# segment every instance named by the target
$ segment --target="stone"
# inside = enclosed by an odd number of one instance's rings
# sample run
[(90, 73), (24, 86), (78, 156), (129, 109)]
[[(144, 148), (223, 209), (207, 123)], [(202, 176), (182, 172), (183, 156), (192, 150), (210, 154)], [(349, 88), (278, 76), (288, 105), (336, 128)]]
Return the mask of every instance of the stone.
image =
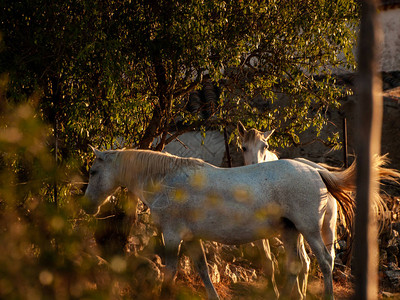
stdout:
[(336, 248), (338, 251), (339, 252), (344, 251), (347, 247), (347, 242), (344, 240), (339, 240), (336, 244)]
[(388, 271), (384, 271), (384, 275), (388, 280), (392, 288), (399, 289), (400, 287), (400, 270), (386, 270)]

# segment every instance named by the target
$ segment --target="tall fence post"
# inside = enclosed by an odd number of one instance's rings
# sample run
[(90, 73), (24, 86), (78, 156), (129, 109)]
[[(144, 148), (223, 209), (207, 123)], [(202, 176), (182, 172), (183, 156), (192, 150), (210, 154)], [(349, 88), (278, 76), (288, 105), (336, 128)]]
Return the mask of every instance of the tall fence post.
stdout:
[(343, 117), (343, 157), (344, 167), (347, 168), (348, 168), (348, 151), (347, 134), (347, 122), (346, 117)]
[(56, 207), (58, 206), (58, 137), (58, 119), (59, 111), (58, 113), (59, 105), (59, 96), (60, 98), (59, 89), (59, 82), (57, 78), (52, 78), (51, 81), (52, 97), (53, 105), (52, 110), (54, 142), (54, 160), (55, 166), (53, 182), (53, 200)]
[(366, 0), (361, 2), (361, 23), (359, 43), (357, 93), (358, 97), (356, 137), (357, 171), (357, 192), (356, 199), (357, 205), (356, 210), (355, 247), (354, 253), (358, 254), (354, 256), (355, 270), (355, 299), (378, 299), (378, 257), (379, 253), (378, 244), (377, 222), (372, 205), (372, 196), (374, 191), (379, 188), (374, 179), (377, 175), (372, 166), (373, 154), (379, 154), (382, 122), (382, 97), (380, 93), (382, 86), (381, 80), (378, 74), (378, 51), (377, 47), (380, 43), (381, 32), (378, 26), (377, 5), (375, 0)]
[(57, 112), (55, 113), (54, 128), (55, 147), (54, 151), (55, 159), (55, 170), (53, 187), (54, 197), (54, 202), (55, 206), (58, 206), (58, 185), (57, 187), (58, 179), (58, 156), (57, 158), (58, 152), (58, 127)]

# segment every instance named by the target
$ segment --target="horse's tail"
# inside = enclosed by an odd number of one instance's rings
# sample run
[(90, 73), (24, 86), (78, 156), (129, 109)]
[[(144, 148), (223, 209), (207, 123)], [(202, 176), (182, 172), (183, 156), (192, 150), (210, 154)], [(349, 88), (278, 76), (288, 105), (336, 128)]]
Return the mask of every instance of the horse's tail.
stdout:
[[(356, 192), (356, 160), (350, 167), (342, 171), (338, 171), (318, 170), (319, 173), (326, 185), (328, 190), (334, 197), (337, 201), (339, 209), (338, 213), (341, 219), (345, 221), (345, 226), (350, 235), (353, 227), (355, 207), (354, 193)], [(386, 168), (385, 166), (388, 162), (387, 154), (382, 156), (376, 155), (373, 159), (372, 164), (378, 175), (375, 180), (379, 183), (382, 180), (386, 180), (393, 181), (398, 183), (397, 179), (400, 178), (400, 173), (393, 169)], [(387, 208), (386, 204), (380, 196), (378, 189), (372, 197), (376, 212), (380, 219), (380, 229), (382, 229), (387, 223), (389, 221), (386, 214)]]
[(339, 217), (342, 221), (345, 228), (350, 237), (353, 226), (355, 210), (355, 200), (352, 196), (351, 193), (355, 191), (356, 166), (356, 162), (352, 162), (354, 163), (348, 168), (342, 171), (317, 170), (318, 171), (326, 186), (328, 190), (336, 200), (338, 204), (338, 213)]

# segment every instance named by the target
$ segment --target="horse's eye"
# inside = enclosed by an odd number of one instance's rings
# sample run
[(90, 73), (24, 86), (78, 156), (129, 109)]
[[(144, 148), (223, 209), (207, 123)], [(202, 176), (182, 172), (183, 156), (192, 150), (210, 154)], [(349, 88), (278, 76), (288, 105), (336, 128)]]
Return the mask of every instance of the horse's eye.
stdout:
[(247, 150), (247, 148), (246, 147), (242, 147), (242, 149), (245, 153)]
[(89, 174), (91, 175), (89, 176), (93, 176), (98, 172), (94, 170), (90, 170)]

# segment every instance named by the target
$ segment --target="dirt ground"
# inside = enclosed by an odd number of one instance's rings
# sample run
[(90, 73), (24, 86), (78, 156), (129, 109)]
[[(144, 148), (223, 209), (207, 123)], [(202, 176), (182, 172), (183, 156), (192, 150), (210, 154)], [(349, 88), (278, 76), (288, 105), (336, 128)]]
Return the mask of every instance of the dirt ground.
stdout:
[[(256, 282), (249, 283), (247, 282), (241, 282), (226, 284), (228, 283), (214, 283), (215, 287), (221, 299), (228, 300), (250, 299), (254, 300), (275, 299), (273, 291), (265, 288), (267, 284), (263, 279)], [(180, 292), (176, 299), (206, 299), (204, 287), (201, 282), (194, 281), (190, 282), (184, 282), (180, 280), (176, 283)], [(334, 282), (334, 293), (335, 299), (346, 300), (353, 299), (354, 293), (354, 288), (352, 283), (344, 282)], [(323, 290), (324, 286), (322, 278), (311, 277), (308, 284), (307, 297), (308, 300), (321, 299), (323, 298)], [(390, 298), (393, 299), (400, 299), (400, 293), (398, 298)]]
[[(241, 282), (232, 284), (220, 283), (216, 283), (215, 286), (221, 299), (228, 300), (250, 299), (254, 300), (275, 299), (274, 293), (270, 290), (265, 290), (266, 283), (264, 279), (253, 283)], [(206, 299), (205, 291), (201, 282), (184, 282), (180, 280), (177, 283), (181, 294), (177, 296), (177, 299)], [(354, 299), (354, 285), (350, 282), (342, 282), (334, 281), (334, 293), (335, 299), (344, 300)], [(323, 290), (324, 286), (322, 278), (310, 277), (307, 292), (307, 300), (323, 299)], [(393, 293), (380, 291), (379, 295), (379, 299), (400, 299), (400, 293)]]

